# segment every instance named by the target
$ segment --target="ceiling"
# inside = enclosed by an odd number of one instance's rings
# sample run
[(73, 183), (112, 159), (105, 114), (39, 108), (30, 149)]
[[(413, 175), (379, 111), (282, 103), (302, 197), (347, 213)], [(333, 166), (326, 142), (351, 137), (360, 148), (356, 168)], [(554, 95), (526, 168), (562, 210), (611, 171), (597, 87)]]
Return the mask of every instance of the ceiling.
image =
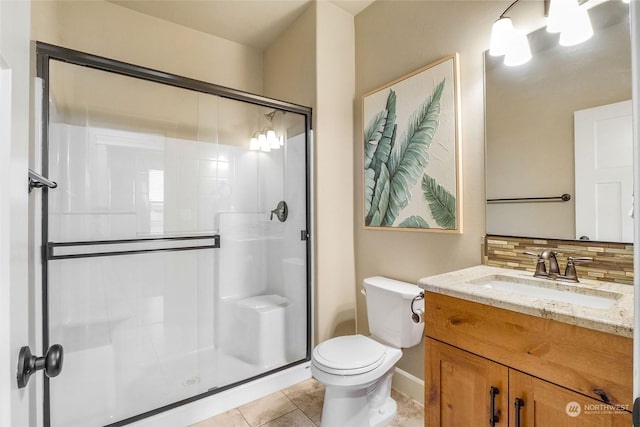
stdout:
[[(130, 9), (190, 28), (262, 50), (268, 46), (289, 26), (296, 20), (313, 0), (110, 0), (111, 2)], [(328, 0), (354, 16), (371, 4), (375, 0)]]

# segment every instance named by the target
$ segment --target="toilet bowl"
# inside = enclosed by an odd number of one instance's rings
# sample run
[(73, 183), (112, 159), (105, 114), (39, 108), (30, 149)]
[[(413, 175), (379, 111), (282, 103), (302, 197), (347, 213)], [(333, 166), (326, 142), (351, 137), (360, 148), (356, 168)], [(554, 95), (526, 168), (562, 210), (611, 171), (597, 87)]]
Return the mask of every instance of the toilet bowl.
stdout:
[(396, 404), (390, 395), (392, 377), (395, 365), (402, 355), (401, 348), (417, 345), (421, 340), (423, 329), (423, 322), (416, 323), (412, 319), (412, 310), (421, 312), (423, 305), (421, 297), (421, 289), (414, 285), (381, 277), (374, 277), (363, 280), (367, 299), (367, 307), (371, 336), (355, 335), (332, 338), (315, 347), (312, 354), (311, 369), (313, 377), (326, 386), (321, 422), (321, 427), (382, 427), (388, 425), (396, 415)]
[(390, 396), (391, 379), (395, 365), (402, 355), (402, 351), (378, 342), (371, 338), (359, 335), (336, 338), (326, 341), (314, 349), (311, 367), (312, 375), (326, 387), (321, 423), (321, 426), (367, 427), (372, 426), (386, 426), (396, 415), (396, 404)]

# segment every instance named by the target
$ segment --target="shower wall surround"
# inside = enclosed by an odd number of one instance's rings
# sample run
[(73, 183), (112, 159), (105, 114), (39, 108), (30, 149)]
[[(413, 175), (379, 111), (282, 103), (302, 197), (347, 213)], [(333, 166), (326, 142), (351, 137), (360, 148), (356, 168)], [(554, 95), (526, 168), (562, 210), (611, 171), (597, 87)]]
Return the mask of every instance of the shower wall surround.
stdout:
[[(51, 193), (49, 211), (54, 227), (50, 232), (50, 240), (59, 241), (61, 232), (70, 240), (94, 240), (166, 235), (181, 233), (205, 233), (219, 230), (217, 222), (219, 212), (265, 212), (283, 198), (284, 184), (284, 150), (267, 153), (250, 151), (244, 147), (166, 137), (162, 135), (103, 128), (75, 126), (62, 123), (52, 123), (50, 129), (50, 158), (58, 160), (50, 165), (50, 174), (66, 185), (63, 191)], [(304, 161), (304, 153), (297, 150), (295, 161)]]

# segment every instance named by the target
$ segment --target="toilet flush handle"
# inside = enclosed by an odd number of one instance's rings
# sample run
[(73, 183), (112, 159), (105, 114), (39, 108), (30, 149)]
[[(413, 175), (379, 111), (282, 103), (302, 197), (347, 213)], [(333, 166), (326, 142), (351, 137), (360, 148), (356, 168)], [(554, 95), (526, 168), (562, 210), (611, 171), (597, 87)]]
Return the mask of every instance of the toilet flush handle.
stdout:
[(414, 309), (414, 304), (416, 301), (423, 300), (424, 298), (424, 291), (422, 291), (412, 299), (411, 306), (412, 317), (412, 321), (415, 323), (421, 323), (422, 321), (423, 310), (419, 309)]

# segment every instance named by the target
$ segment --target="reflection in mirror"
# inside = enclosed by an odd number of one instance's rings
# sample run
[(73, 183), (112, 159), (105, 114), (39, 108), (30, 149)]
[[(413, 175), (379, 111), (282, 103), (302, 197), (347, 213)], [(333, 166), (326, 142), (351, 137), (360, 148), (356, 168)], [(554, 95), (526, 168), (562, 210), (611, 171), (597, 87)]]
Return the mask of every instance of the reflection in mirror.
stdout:
[[(520, 67), (506, 67), (501, 57), (493, 57), (485, 52), (486, 130), (486, 199), (558, 197), (566, 193), (572, 196), (570, 201), (544, 201), (487, 203), (487, 234), (530, 236), (563, 239), (585, 238), (602, 241), (632, 241), (632, 223), (628, 213), (632, 203), (630, 190), (623, 181), (627, 178), (611, 178), (617, 169), (629, 174), (631, 157), (628, 153), (631, 146), (630, 113), (620, 112), (618, 104), (631, 99), (631, 65), (628, 5), (620, 1), (608, 1), (589, 10), (595, 35), (584, 43), (570, 47), (558, 46), (558, 34), (550, 34), (543, 28), (529, 34), (533, 59)], [(574, 140), (591, 148), (591, 154), (574, 146)], [(584, 134), (592, 135), (592, 141), (584, 142)], [(622, 160), (622, 164), (613, 164), (614, 159)], [(578, 159), (579, 167), (574, 167), (574, 159)]]

